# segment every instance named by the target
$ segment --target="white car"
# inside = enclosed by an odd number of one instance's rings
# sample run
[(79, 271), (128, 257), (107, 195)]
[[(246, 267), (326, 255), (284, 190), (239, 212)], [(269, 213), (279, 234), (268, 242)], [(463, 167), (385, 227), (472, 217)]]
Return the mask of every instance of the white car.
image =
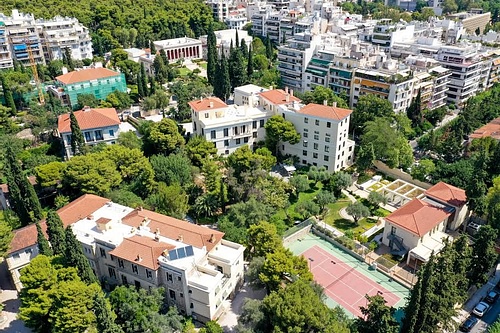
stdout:
[(473, 314), (474, 314), (479, 317), (483, 317), (484, 314), (488, 311), (490, 307), (491, 306), (484, 302), (479, 302), (473, 310)]

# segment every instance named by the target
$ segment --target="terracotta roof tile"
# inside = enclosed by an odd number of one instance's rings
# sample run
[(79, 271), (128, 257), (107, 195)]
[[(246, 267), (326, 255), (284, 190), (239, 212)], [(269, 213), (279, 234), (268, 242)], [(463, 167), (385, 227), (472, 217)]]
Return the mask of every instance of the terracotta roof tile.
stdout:
[[(78, 221), (86, 217), (94, 212), (111, 200), (90, 194), (85, 194), (57, 211), (65, 227)], [(30, 247), (36, 244), (37, 236), (36, 225), (32, 224), (25, 227), (15, 230), (13, 239), (10, 248), (9, 253), (13, 253), (22, 249)], [(40, 222), (42, 230), (46, 230), (46, 225), (45, 220)]]
[(438, 207), (416, 198), (384, 218), (391, 223), (396, 225), (420, 237), (428, 233), (433, 228), (448, 217), (453, 212)]
[[(106, 127), (110, 126), (119, 125), (120, 121), (116, 112), (115, 108), (102, 108), (100, 109), (92, 109), (82, 110), (74, 112), (76, 118), (81, 130), (85, 130)], [(70, 123), (70, 114), (68, 113), (59, 116), (58, 121), (58, 129), (60, 133), (67, 133), (71, 132)]]
[(352, 110), (348, 109), (322, 105), (323, 104), (318, 104), (310, 103), (298, 111), (298, 113), (320, 118), (331, 119), (331, 120), (340, 121), (344, 119), (349, 116), (352, 112)]
[(123, 223), (133, 227), (138, 228), (143, 220), (147, 218), (151, 220), (148, 226), (153, 232), (159, 229), (160, 235), (172, 239), (178, 239), (182, 236), (182, 242), (189, 245), (199, 248), (206, 247), (207, 251), (210, 251), (222, 238), (224, 233), (184, 221), (143, 209), (136, 209), (121, 219)]
[(443, 182), (440, 182), (428, 189), (424, 194), (430, 197), (434, 198), (442, 202), (445, 202), (453, 206), (457, 207), (461, 207), (467, 203), (467, 198), (465, 190), (459, 188)]
[(163, 242), (159, 242), (150, 238), (136, 235), (130, 238), (125, 238), (121, 244), (109, 253), (114, 256), (153, 270), (157, 270), (159, 266), (158, 263), (158, 259), (165, 250), (170, 250), (175, 248), (174, 245)]
[(88, 68), (90, 69), (85, 69), (77, 71), (73, 71), (56, 77), (56, 80), (64, 84), (71, 84), (81, 82), (89, 81), (103, 78), (117, 76), (121, 73), (110, 70), (106, 68)]
[[(8, 184), (0, 184), (0, 188), (4, 194), (8, 194), (9, 193), (9, 189)], [(38, 184), (35, 176), (31, 176), (27, 177), (31, 185), (36, 186)]]
[(493, 120), (487, 124), (476, 130), (470, 135), (470, 138), (475, 139), (477, 139), (485, 137), (491, 137), (497, 140), (500, 140), (500, 117)]
[[(259, 95), (264, 98), (274, 105), (280, 105), (285, 104), (296, 101), (296, 102), (300, 102), (300, 99), (288, 93), (281, 89), (276, 89), (267, 91), (259, 93), (261, 94)], [(288, 102), (287, 99), (287, 94), (288, 96)]]
[(210, 97), (199, 100), (195, 100), (188, 103), (192, 109), (196, 112), (204, 111), (212, 109), (216, 109), (223, 108), (227, 107), (227, 104), (225, 103), (220, 99), (216, 97)]

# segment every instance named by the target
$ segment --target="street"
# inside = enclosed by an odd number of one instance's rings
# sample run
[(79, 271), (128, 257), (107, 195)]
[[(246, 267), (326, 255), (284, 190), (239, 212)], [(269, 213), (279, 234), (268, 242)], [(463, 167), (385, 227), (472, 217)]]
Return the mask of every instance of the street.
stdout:
[(471, 331), (471, 333), (479, 333), (486, 332), (488, 326), (495, 322), (497, 318), (500, 313), (500, 301), (497, 300), (497, 301), (493, 306), (484, 316)]

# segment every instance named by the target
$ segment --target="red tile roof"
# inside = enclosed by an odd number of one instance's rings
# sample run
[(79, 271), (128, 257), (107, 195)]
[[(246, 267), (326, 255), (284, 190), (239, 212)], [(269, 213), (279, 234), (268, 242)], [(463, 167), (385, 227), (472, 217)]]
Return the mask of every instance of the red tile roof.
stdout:
[(178, 239), (182, 237), (182, 242), (189, 245), (199, 248), (206, 247), (207, 251), (210, 251), (222, 238), (224, 233), (177, 219), (144, 209), (136, 209), (121, 219), (124, 224), (138, 228), (145, 218), (148, 218), (150, 221), (148, 226), (152, 232), (159, 229), (160, 235), (172, 239)]
[[(84, 130), (100, 128), (117, 125), (119, 125), (120, 121), (116, 112), (115, 108), (103, 108), (99, 109), (86, 109), (74, 112), (76, 118), (81, 130)], [(58, 129), (60, 133), (67, 133), (71, 132), (70, 123), (70, 114), (68, 113), (59, 116), (58, 121)]]
[(165, 250), (171, 250), (175, 248), (175, 245), (157, 241), (147, 237), (146, 237), (136, 235), (130, 238), (125, 238), (121, 244), (109, 253), (114, 256), (153, 270), (157, 270), (159, 266), (158, 263), (158, 259)]
[(400, 227), (420, 237), (426, 234), (441, 222), (451, 215), (451, 212), (433, 205), (429, 203), (416, 198), (384, 218), (391, 223)]
[(73, 71), (56, 77), (56, 80), (64, 84), (71, 84), (80, 82), (84, 82), (94, 80), (110, 77), (117, 76), (121, 73), (110, 70), (106, 68), (88, 68), (90, 69), (85, 69), (77, 71)]
[(493, 120), (487, 124), (476, 130), (470, 135), (470, 138), (475, 139), (477, 139), (485, 137), (491, 137), (497, 140), (500, 140), (500, 117)]
[[(264, 91), (266, 92), (261, 92), (260, 95), (261, 96), (267, 100), (272, 104), (276, 105), (280, 105), (285, 104), (296, 101), (296, 102), (300, 102), (300, 99), (288, 93), (281, 89), (273, 89), (275, 90)], [(287, 99), (287, 94), (288, 96), (288, 102)]]
[[(8, 184), (0, 184), (0, 189), (4, 194), (8, 194), (9, 192)], [(30, 176), (28, 177), (27, 177), (30, 183), (30, 184), (34, 186), (38, 184), (35, 176)]]
[[(88, 216), (103, 206), (111, 200), (90, 194), (85, 194), (57, 211), (65, 227), (78, 221)], [(37, 240), (37, 236), (36, 225), (32, 224), (25, 227), (15, 230), (13, 239), (10, 245), (9, 253), (13, 253), (22, 249), (30, 247), (36, 244)], [(46, 225), (45, 220), (40, 222), (42, 230), (46, 231)]]
[(348, 109), (322, 105), (323, 104), (318, 104), (310, 103), (298, 111), (298, 113), (320, 118), (331, 119), (331, 120), (340, 121), (344, 119), (349, 116), (352, 112), (352, 110)]
[(430, 197), (449, 204), (456, 207), (461, 207), (467, 203), (467, 198), (465, 190), (459, 188), (443, 182), (440, 182), (428, 189), (424, 194)]
[(227, 107), (227, 104), (225, 103), (220, 99), (216, 97), (210, 97), (199, 100), (195, 100), (188, 103), (192, 109), (196, 112), (206, 111), (212, 109), (216, 109), (223, 108)]

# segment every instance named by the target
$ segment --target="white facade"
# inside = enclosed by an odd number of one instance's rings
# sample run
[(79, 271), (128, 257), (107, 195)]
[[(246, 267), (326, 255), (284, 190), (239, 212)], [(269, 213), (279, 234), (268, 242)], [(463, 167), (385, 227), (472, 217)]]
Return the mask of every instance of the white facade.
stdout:
[(176, 61), (182, 59), (201, 59), (203, 54), (202, 49), (202, 44), (199, 40), (187, 37), (181, 37), (183, 38), (178, 38), (166, 40), (154, 41), (154, 45), (157, 51), (164, 50), (167, 56), (170, 61)]
[(71, 55), (74, 60), (93, 59), (92, 48), (92, 44), (89, 30), (85, 27), (75, 18), (63, 17), (58, 16), (49, 20), (37, 20), (36, 24), (43, 47), (46, 61), (63, 59), (63, 55), (67, 47), (71, 50)]

